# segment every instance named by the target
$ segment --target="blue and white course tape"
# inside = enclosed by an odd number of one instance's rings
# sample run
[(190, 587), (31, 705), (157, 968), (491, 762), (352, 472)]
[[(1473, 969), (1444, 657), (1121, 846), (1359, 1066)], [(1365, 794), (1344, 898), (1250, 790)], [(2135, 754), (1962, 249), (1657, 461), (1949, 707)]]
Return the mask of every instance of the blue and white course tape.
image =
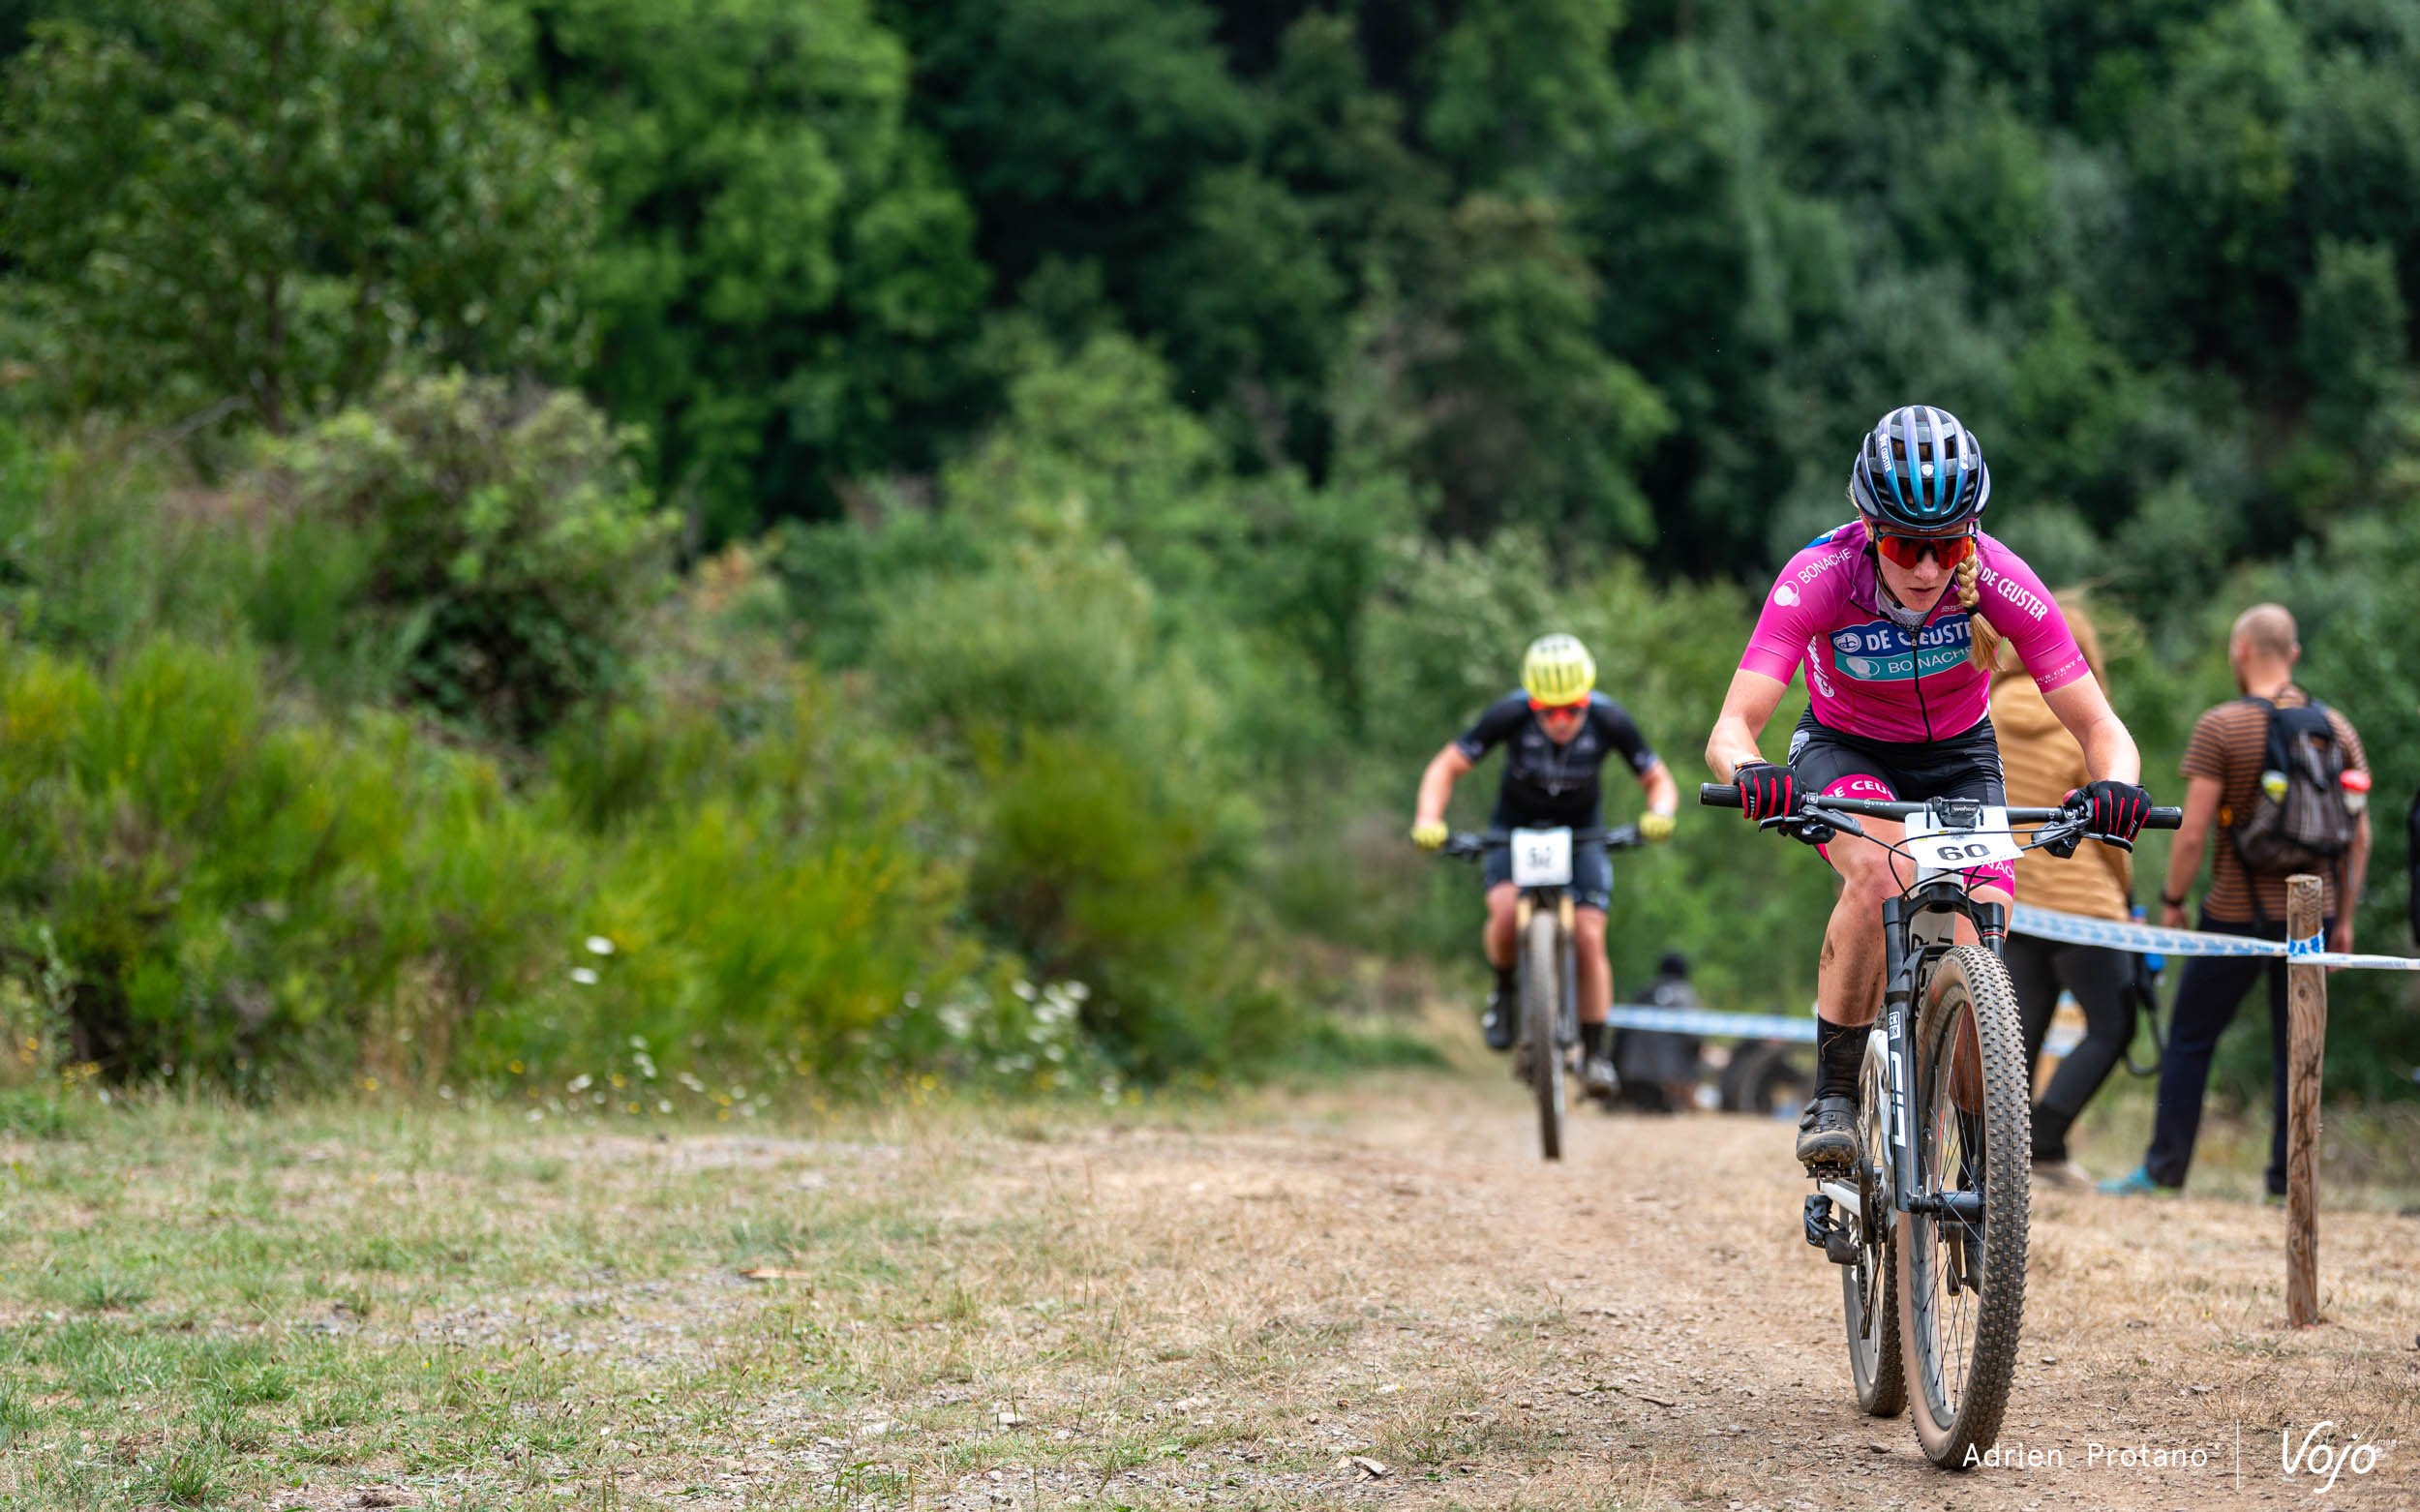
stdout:
[[(2420, 971), (2420, 958), (2327, 952), (2319, 935), (2292, 942), (2162, 927), (2064, 913), (2019, 903), (2012, 910), (2012, 931), (2059, 942), (2106, 947), (2133, 953), (2178, 956), (2286, 958), (2300, 964), (2399, 971)], [(1813, 1016), (1740, 1013), (1619, 1003), (1611, 1008), (1607, 1021), (1617, 1027), (1691, 1035), (1738, 1037), (1806, 1043), (1817, 1040)]]
[(2017, 902), (2012, 909), (2011, 931), (2060, 942), (2105, 947), (2133, 953), (2179, 956), (2232, 957), (2288, 957), (2299, 964), (2420, 972), (2420, 959), (2389, 955), (2330, 953), (2319, 935), (2293, 942), (2168, 928), (2058, 912)]
[(1704, 1036), (1726, 1036), (1811, 1043), (1817, 1038), (1813, 1016), (1739, 1013), (1699, 1009), (1683, 1009), (1645, 1005), (1618, 1004), (1611, 1008), (1607, 1021), (1617, 1027)]

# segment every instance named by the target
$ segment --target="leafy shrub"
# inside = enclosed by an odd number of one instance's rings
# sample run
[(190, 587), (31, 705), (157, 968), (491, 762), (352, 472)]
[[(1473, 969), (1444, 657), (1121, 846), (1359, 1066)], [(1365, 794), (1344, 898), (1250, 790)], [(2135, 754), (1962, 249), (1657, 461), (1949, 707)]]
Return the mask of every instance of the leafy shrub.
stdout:
[[(866, 1058), (868, 1031), (913, 998), (944, 1002), (986, 958), (956, 927), (965, 867), (942, 854), (924, 821), (954, 810), (939, 769), (847, 714), (832, 691), (801, 675), (778, 719), (746, 736), (676, 723), (660, 741), (697, 756), (701, 771), (604, 835), (565, 823), (578, 800), (549, 781), (516, 796), (488, 760), (436, 743), (391, 713), (332, 724), (271, 702), (252, 653), (159, 639), (106, 674), (34, 650), (0, 658), (0, 960), (14, 1025), (55, 995), (68, 1021), (64, 1058), (133, 1077), (184, 1072), (257, 1090), (349, 1076), (419, 1081), (588, 1062), (639, 1028), (661, 1043), (832, 1073)], [(616, 943), (607, 958), (581, 949), (591, 932)]]
[[(867, 1032), (912, 998), (939, 1001), (983, 963), (983, 952), (953, 926), (963, 901), (964, 864), (947, 853), (950, 815), (963, 807), (938, 765), (855, 716), (838, 690), (795, 670), (759, 729), (735, 737), (708, 707), (619, 715), (608, 742), (613, 761), (659, 770), (668, 780), (639, 779), (657, 801), (627, 808), (598, 856), (596, 891), (586, 902), (583, 927), (615, 943), (609, 959), (583, 963), (599, 978), (585, 990), (497, 1020), (489, 1032), (485, 1065), (520, 1055), (601, 1054), (636, 1024), (682, 1047), (702, 1038), (721, 1055), (767, 1056), (815, 1069), (840, 1069), (872, 1051)], [(558, 759), (580, 781), (628, 782), (628, 772)], [(571, 785), (560, 797), (576, 810), (601, 806)]]
[(223, 634), (237, 621), (251, 551), (225, 497), (198, 490), (168, 491), (136, 438), (96, 427), (74, 439), (41, 440), (17, 424), (0, 422), (0, 614), (17, 639), (89, 655), (108, 657), (168, 628), (198, 634)]
[(539, 840), (503, 823), (502, 788), (485, 762), (417, 742), (399, 722), (372, 720), (351, 730), (274, 719), (251, 657), (162, 639), (140, 648), (106, 678), (45, 654), (18, 652), (0, 667), (5, 731), (0, 806), (0, 939), (20, 974), (38, 974), (54, 953), (63, 971), (75, 1057), (130, 1074), (191, 1066), (241, 1084), (270, 1062), (338, 1063), (357, 1056), (372, 1014), (390, 1008), (407, 964), (417, 963), (438, 990), (399, 1030), (417, 1030), (439, 1062), (452, 1023), (518, 984), (515, 940), (560, 905)]
[(372, 543), (365, 591), (380, 631), (396, 638), (404, 689), (446, 716), (520, 740), (551, 728), (574, 704), (617, 687), (634, 650), (645, 612), (669, 586), (667, 549), (675, 521), (654, 509), (625, 462), (625, 445), (597, 411), (574, 395), (529, 390), (457, 373), (444, 378), (387, 381), (373, 405), (336, 414), (283, 449), (270, 484), (288, 496), (304, 520), (335, 520), (364, 532)]
[(1046, 976), (1089, 983), (1083, 1021), (1127, 1063), (1152, 1074), (1232, 1061), (1249, 1013), (1238, 1007), (1254, 978), (1239, 948), (1244, 882), (1255, 844), (1256, 819), (1240, 799), (1234, 754), (1225, 747), (1225, 711), (1218, 693), (1159, 632), (1154, 595), (1114, 547), (1025, 542), (982, 574), (925, 579), (892, 601), (868, 670), (884, 700), (906, 728), (946, 736), (982, 795), (981, 843), (969, 882), (969, 907), (994, 939)]

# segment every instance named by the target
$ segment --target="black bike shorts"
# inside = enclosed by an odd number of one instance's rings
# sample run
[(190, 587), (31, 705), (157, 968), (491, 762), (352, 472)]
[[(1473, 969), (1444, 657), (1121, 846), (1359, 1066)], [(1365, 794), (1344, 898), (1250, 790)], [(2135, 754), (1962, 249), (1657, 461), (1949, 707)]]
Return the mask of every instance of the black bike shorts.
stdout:
[[(1609, 908), (1612, 884), (1612, 871), (1609, 853), (1602, 844), (1575, 844), (1573, 848), (1571, 895), (1576, 906), (1605, 911)], [(1482, 870), (1483, 889), (1511, 881), (1510, 847), (1492, 847), (1484, 855)]]
[(1802, 791), (1810, 795), (1834, 791), (1843, 778), (1861, 776), (1880, 780), (1896, 800), (1913, 801), (1946, 798), (1973, 798), (1994, 806), (2006, 803), (2003, 771), (1992, 725), (1987, 716), (1960, 735), (1925, 742), (1893, 742), (1873, 741), (1836, 731), (1816, 721), (1810, 709), (1793, 731), (1788, 759)]
[[(1803, 793), (1912, 801), (1947, 798), (1977, 799), (1992, 806), (2006, 803), (2003, 771), (1992, 726), (1987, 716), (1957, 736), (1926, 742), (1887, 742), (1850, 736), (1817, 722), (1809, 711), (1793, 731), (1788, 759)], [(2014, 864), (2001, 862), (1964, 871), (1969, 886), (1991, 885), (2014, 893)], [(1830, 861), (1828, 845), (1817, 848)]]

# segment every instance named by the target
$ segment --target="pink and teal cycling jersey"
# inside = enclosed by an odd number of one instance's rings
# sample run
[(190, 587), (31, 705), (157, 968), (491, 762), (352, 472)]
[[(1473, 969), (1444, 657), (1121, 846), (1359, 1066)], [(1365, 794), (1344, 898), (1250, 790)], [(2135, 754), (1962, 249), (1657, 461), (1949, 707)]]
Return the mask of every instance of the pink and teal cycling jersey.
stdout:
[[(1913, 633), (1881, 612), (1877, 572), (1861, 519), (1833, 530), (1800, 552), (1783, 569), (1766, 602), (1739, 667), (1790, 682), (1801, 663), (1806, 667), (1813, 717), (1833, 731), (1883, 742), (1921, 742), (1961, 734), (1977, 725), (1988, 712), (1988, 676), (1969, 660), (1971, 627), (1952, 586)], [(2040, 687), (2048, 693), (2090, 674), (2069, 627), (2042, 581), (2015, 554), (1987, 534), (1979, 534), (1979, 586), (1982, 618), (2012, 642)]]

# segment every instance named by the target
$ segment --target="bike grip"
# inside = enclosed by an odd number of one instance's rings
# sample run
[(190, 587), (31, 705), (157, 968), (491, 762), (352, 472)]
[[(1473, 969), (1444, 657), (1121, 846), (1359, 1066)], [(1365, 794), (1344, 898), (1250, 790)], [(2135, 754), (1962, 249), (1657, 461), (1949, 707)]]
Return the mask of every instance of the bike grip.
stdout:
[(2155, 806), (2150, 809), (2144, 825), (2145, 829), (2174, 830), (2180, 828), (2184, 809), (2176, 806)]
[(1699, 799), (1701, 805), (1706, 806), (1737, 809), (1742, 806), (1739, 794), (1737, 788), (1730, 784), (1701, 783)]

